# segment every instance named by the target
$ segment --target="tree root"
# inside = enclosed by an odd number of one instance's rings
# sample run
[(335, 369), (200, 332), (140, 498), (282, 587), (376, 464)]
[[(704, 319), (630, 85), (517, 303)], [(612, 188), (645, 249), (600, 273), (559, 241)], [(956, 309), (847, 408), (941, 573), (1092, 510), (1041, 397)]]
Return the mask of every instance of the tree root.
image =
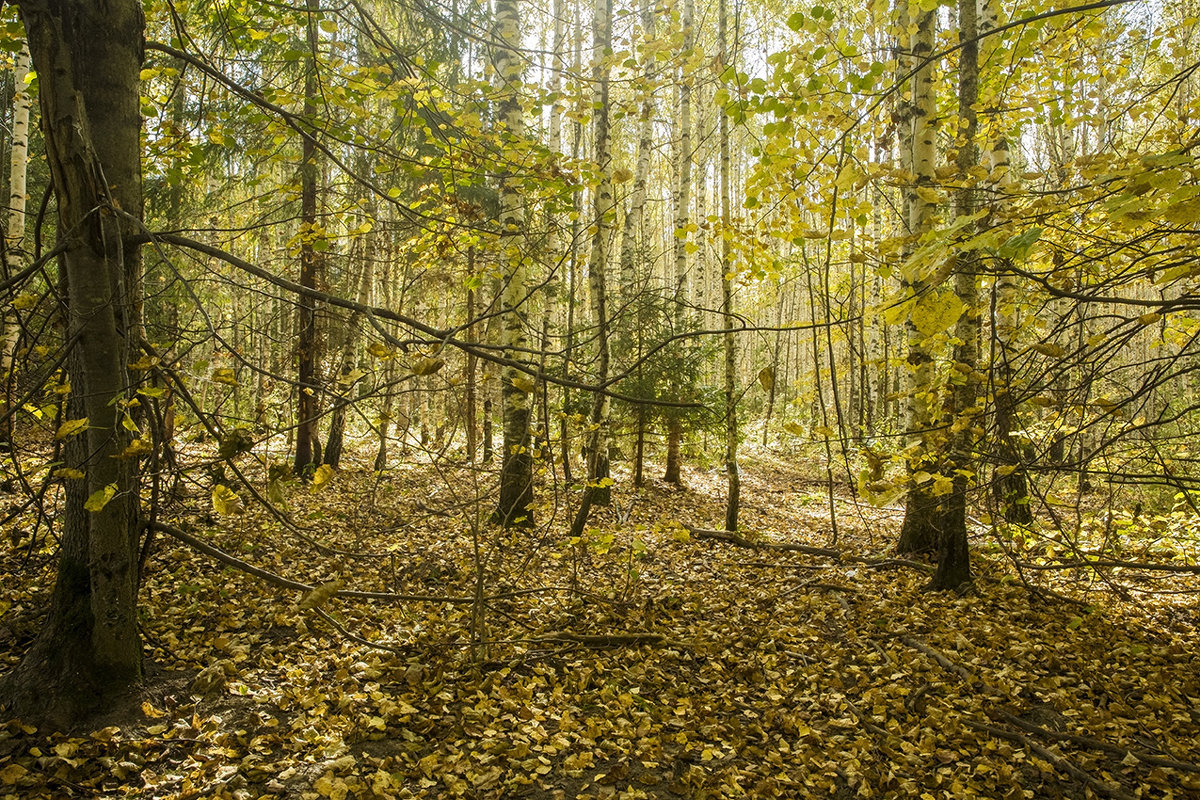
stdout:
[(1071, 776), (1084, 783), (1098, 793), (1121, 800), (1134, 800), (1134, 796), (1119, 787), (1100, 780), (1068, 760), (1020, 733), (969, 719), (962, 719), (963, 724), (978, 731), (1014, 742), (1036, 754), (1062, 772)]

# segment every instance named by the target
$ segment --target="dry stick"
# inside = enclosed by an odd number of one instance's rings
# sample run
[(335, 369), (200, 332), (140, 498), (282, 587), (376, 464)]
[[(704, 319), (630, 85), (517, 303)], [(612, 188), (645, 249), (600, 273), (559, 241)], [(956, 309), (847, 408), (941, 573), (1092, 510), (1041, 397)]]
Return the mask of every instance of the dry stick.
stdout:
[[(147, 523), (146, 527), (168, 534), (198, 551), (234, 568), (252, 575), (278, 587), (296, 591), (311, 592), (315, 587), (311, 585), (285, 578), (272, 572), (265, 570), (229, 554), (174, 526), (160, 522)], [(332, 596), (350, 599), (402, 602), (434, 602), (450, 604), (469, 604), (475, 602), (473, 597), (434, 596), (426, 595), (407, 595), (382, 592), (371, 592), (348, 590), (341, 590)]]
[(1200, 574), (1200, 565), (1190, 565), (1138, 562), (1133, 562), (1121, 560), (1107, 559), (1103, 560), (1085, 560), (1048, 564), (1037, 564), (1026, 562), (1017, 562), (1021, 568), (1033, 570), (1049, 570), (1087, 568), (1122, 568), (1166, 572)]
[[(1156, 766), (1200, 773), (1200, 766), (1191, 763), (1133, 750), (1082, 735), (1052, 731), (1022, 719), (1002, 710), (996, 710), (995, 715), (1032, 733), (1049, 738), (1122, 756), (1132, 755), (1140, 761)], [(948, 671), (954, 672), (971, 684), (975, 679), (971, 672), (966, 668), (954, 662), (939, 652), (910, 636), (901, 634), (900, 641), (927, 655)], [(1082, 771), (1077, 774), (1066, 759), (1062, 759), (1064, 766), (1072, 775), (1079, 777)], [(1006, 738), (1018, 737), (1022, 741), (1027, 741), (1026, 737), (1014, 733)], [(974, 728), (981, 724), (963, 720)], [(1003, 729), (994, 729), (990, 726), (982, 726), (990, 731)], [(1129, 797), (1121, 792), (1112, 796)]]
[(939, 652), (910, 636), (902, 635), (898, 639), (923, 653), (935, 661), (945, 669), (958, 675), (968, 683), (975, 683), (975, 676), (968, 669), (954, 662)]
[(1050, 730), (1027, 721), (1001, 710), (996, 712), (1001, 718), (1030, 732), (1046, 738), (1059, 740), (1094, 749), (1108, 752), (1124, 757), (1131, 755), (1140, 761), (1157, 766), (1195, 773), (1200, 773), (1200, 765), (1134, 750), (1086, 736)]
[(580, 645), (591, 648), (604, 648), (649, 645), (662, 645), (671, 647), (690, 648), (688, 644), (667, 639), (664, 635), (652, 633), (610, 634), (591, 635), (579, 634), (567, 632), (553, 632), (536, 638), (530, 641), (545, 642), (561, 642)]
[(1006, 739), (1027, 748), (1060, 770), (1083, 782), (1101, 794), (1122, 800), (1135, 800), (1135, 798), (1119, 787), (1099, 780), (1061, 756), (1040, 745), (1025, 735), (969, 719), (961, 719), (962, 723), (969, 727), (996, 737)]
[(685, 525), (685, 529), (696, 538), (720, 541), (739, 547), (757, 550), (768, 550), (784, 552), (798, 552), (810, 555), (864, 564), (874, 568), (892, 566), (910, 567), (931, 574), (935, 568), (920, 562), (894, 558), (878, 559), (848, 554), (834, 548), (820, 547), (791, 543), (756, 542), (747, 539), (736, 533), (726, 531), (706, 529)]

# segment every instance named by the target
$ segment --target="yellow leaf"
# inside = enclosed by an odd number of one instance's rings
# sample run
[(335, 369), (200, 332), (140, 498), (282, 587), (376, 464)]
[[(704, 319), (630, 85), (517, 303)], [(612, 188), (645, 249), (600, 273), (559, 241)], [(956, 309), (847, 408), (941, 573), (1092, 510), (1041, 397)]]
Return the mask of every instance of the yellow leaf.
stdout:
[(55, 437), (58, 440), (62, 440), (86, 430), (88, 427), (89, 418), (85, 417), (79, 419), (69, 420), (63, 423), (58, 430)]
[(954, 325), (965, 310), (963, 302), (952, 292), (932, 292), (921, 297), (913, 308), (911, 317), (914, 325), (919, 333), (926, 338), (945, 332)]
[(38, 295), (30, 293), (23, 293), (14, 298), (12, 305), (13, 309), (18, 310), (27, 310), (34, 307), (38, 304), (40, 298)]
[(795, 422), (788, 422), (783, 425), (784, 430), (796, 436), (804, 436), (805, 432), (804, 427)]
[(128, 364), (129, 369), (139, 371), (149, 370), (159, 363), (159, 358), (146, 355), (136, 361), (132, 362)]
[(393, 357), (394, 353), (391, 349), (379, 342), (372, 342), (366, 348), (368, 353), (377, 358), (386, 359)]
[(215, 511), (223, 515), (239, 515), (244, 512), (245, 508), (243, 501), (234, 491), (224, 484), (216, 484), (212, 492), (212, 504)]
[(931, 492), (934, 496), (942, 496), (950, 494), (953, 490), (953, 477), (940, 475), (934, 478), (933, 484)]
[(132, 441), (121, 453), (112, 457), (123, 460), (140, 457), (149, 453), (153, 450), (153, 444), (148, 440), (143, 438), (139, 438)]
[(1152, 312), (1140, 316), (1137, 320), (1139, 324), (1144, 326), (1156, 323), (1162, 319), (1162, 313)]
[(83, 471), (73, 468), (64, 467), (56, 470), (55, 469), (54, 476), (63, 479), (80, 479), (85, 477), (85, 473)]
[(1041, 354), (1054, 358), (1061, 358), (1067, 354), (1065, 348), (1053, 342), (1043, 342), (1032, 345), (1032, 349)]
[(775, 376), (773, 367), (767, 366), (760, 370), (758, 375), (758, 379), (764, 391), (769, 392), (773, 389)]
[(537, 386), (534, 381), (522, 375), (514, 375), (511, 379), (511, 384), (519, 391), (524, 394), (531, 394)]
[(413, 373), (419, 376), (425, 376), (433, 374), (442, 368), (445, 362), (439, 358), (421, 357), (416, 360), (412, 366)]
[(228, 368), (216, 368), (211, 376), (213, 381), (219, 383), (232, 386), (238, 386), (234, 369)]
[(344, 587), (344, 581), (339, 578), (316, 587), (299, 602), (298, 607), (302, 610), (318, 609), (325, 605), (336, 593)]
[(311, 489), (314, 494), (321, 490), (330, 483), (334, 474), (333, 468), (327, 464), (323, 464), (316, 469), (312, 478)]
[(0, 782), (9, 785), (16, 783), (27, 774), (28, 770), (19, 764), (11, 763), (2, 770), (0, 770)]
[(117, 492), (117, 485), (115, 482), (107, 485), (102, 489), (98, 490), (90, 495), (84, 504), (85, 510), (92, 512), (99, 512), (110, 502)]

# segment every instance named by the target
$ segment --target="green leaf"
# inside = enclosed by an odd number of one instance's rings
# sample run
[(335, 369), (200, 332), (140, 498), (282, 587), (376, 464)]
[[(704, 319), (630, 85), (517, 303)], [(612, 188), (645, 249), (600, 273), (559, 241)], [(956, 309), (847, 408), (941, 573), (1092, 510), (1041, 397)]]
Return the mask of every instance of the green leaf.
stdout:
[(1041, 237), (1043, 230), (1039, 227), (1034, 227), (1022, 233), (1012, 236), (999, 247), (996, 254), (1002, 258), (1018, 260), (1024, 259), (1032, 247)]

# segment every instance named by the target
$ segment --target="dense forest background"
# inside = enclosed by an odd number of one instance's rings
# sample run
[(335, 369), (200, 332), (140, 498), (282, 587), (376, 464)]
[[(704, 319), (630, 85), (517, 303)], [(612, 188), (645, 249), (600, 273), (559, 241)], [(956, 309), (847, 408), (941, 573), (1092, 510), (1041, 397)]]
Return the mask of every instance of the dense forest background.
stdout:
[(1182, 796), (1197, 789), (1196, 575), (1200, 570), (1200, 291), (1200, 9), (1193, 0), (1084, 3), (906, 0), (820, 5), (682, 1), (318, 3), (17, 0), (0, 25), (5, 206), (0, 488), (4, 493), (3, 701), (16, 718), (0, 742), (0, 792), (143, 792), (142, 796), (872, 796)]

